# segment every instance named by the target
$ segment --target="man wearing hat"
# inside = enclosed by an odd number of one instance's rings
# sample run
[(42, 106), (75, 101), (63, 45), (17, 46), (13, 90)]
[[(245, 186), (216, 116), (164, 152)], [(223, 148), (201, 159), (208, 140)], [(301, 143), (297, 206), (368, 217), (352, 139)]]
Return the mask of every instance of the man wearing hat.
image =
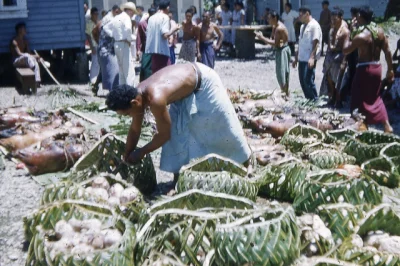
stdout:
[(131, 50), (131, 43), (133, 42), (132, 35), (132, 17), (136, 12), (136, 8), (135, 4), (131, 2), (127, 2), (121, 6), (122, 13), (114, 17), (111, 22), (107, 24), (104, 28), (105, 33), (114, 39), (114, 46), (115, 54), (117, 58), (119, 69), (119, 85), (124, 84), (133, 85), (135, 77), (135, 71), (132, 58)]

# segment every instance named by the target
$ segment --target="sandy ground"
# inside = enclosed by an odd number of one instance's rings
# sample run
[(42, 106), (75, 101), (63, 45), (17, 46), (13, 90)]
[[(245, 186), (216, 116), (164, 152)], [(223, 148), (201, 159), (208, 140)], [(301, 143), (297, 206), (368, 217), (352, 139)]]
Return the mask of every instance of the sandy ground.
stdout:
[[(22, 217), (28, 214), (38, 207), (40, 195), (43, 190), (30, 176), (26, 170), (17, 170), (13, 162), (6, 160), (6, 169), (0, 173), (0, 266), (19, 265), (23, 265), (27, 256), (26, 247), (24, 243)], [(275, 74), (275, 64), (273, 60), (273, 51), (265, 46), (261, 45), (257, 45), (257, 57), (253, 60), (221, 59), (217, 61), (215, 68), (227, 88), (234, 89), (240, 88), (245, 89), (265, 90), (278, 89)], [(0, 88), (2, 97), (0, 97), (0, 108), (9, 106), (13, 104), (34, 107), (36, 110), (51, 109), (47, 91), (53, 87), (49, 85), (39, 89), (38, 94), (30, 97), (18, 95), (14, 88)], [(86, 85), (73, 85), (69, 86), (75, 88), (82, 94), (81, 97), (88, 101), (104, 102), (104, 92), (100, 91), (100, 97), (93, 97)], [(296, 93), (301, 93), (298, 77), (297, 69), (291, 68), (290, 91)], [(390, 111), (390, 118), (395, 130), (396, 134), (400, 134), (400, 121), (398, 109)], [(316, 77), (316, 82), (318, 89), (322, 79), (322, 69), (323, 59), (320, 59), (317, 64)], [(158, 178), (159, 183), (165, 183), (171, 180), (172, 176), (162, 172), (157, 169)], [(393, 52), (398, 37), (394, 36), (390, 38), (390, 45)], [(154, 158), (156, 168), (158, 168), (159, 164), (159, 158)]]

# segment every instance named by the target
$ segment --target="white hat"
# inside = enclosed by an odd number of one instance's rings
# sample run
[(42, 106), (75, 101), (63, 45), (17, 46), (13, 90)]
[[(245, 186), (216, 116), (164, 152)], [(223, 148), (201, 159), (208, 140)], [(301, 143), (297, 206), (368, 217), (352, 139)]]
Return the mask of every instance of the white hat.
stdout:
[(126, 9), (130, 9), (131, 10), (135, 13), (137, 13), (136, 7), (134, 3), (132, 2), (128, 2), (126, 3), (121, 5), (120, 8), (122, 11)]

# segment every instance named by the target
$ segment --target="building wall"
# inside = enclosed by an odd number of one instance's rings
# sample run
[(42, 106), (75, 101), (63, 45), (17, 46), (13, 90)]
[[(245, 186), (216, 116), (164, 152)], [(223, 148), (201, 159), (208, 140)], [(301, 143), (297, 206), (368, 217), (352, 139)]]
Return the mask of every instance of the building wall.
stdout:
[(79, 48), (83, 47), (85, 38), (84, 29), (83, 0), (27, 0), (28, 17), (23, 19), (0, 19), (0, 53), (4, 53), (9, 52), (9, 44), (15, 33), (15, 25), (19, 22), (24, 22), (27, 24), (28, 38), (32, 50), (45, 50), (71, 48)]

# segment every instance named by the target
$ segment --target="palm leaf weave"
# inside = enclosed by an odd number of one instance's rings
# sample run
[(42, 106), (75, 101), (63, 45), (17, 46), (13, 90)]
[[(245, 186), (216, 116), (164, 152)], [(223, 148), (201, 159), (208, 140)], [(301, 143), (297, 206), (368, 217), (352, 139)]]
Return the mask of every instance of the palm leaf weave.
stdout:
[(367, 212), (372, 209), (372, 205), (368, 204), (357, 205), (353, 205), (348, 203), (338, 203), (336, 204), (322, 205), (318, 207), (318, 213), (321, 218), (328, 226), (331, 231), (335, 241), (339, 239), (343, 240), (355, 233), (356, 227), (362, 219), (366, 216)]
[[(400, 209), (389, 204), (382, 204), (377, 206), (368, 212), (363, 219), (359, 222), (359, 226), (357, 226), (356, 231), (359, 236), (364, 237), (371, 231), (381, 230), (392, 235), (400, 236), (400, 227), (398, 226), (400, 222)], [(344, 260), (354, 262), (363, 265), (400, 265), (400, 256), (392, 253), (371, 250), (367, 248), (354, 246), (351, 242), (351, 237), (350, 237), (344, 241), (338, 252), (340, 258)]]
[(326, 141), (328, 143), (340, 143), (345, 142), (348, 140), (357, 133), (355, 130), (348, 128), (343, 128), (345, 129), (329, 130), (325, 132), (326, 138), (325, 142)]
[(289, 265), (299, 257), (300, 245), (300, 235), (293, 209), (289, 206), (285, 206), (278, 204), (271, 204), (267, 208), (259, 210), (255, 210), (254, 213), (247, 215), (240, 219), (217, 224), (213, 244), (215, 248), (215, 259), (216, 265)]
[(315, 256), (308, 258), (306, 257), (302, 257), (295, 261), (291, 266), (306, 266), (304, 265), (311, 266), (360, 266), (357, 264), (351, 263), (344, 261), (332, 258), (329, 258), (321, 256)]
[(181, 168), (180, 173), (188, 170), (200, 172), (212, 172), (225, 171), (241, 176), (245, 176), (248, 170), (241, 165), (227, 158), (220, 156), (216, 154), (210, 154), (203, 157), (192, 161), (188, 164)]
[(124, 141), (112, 134), (108, 134), (102, 138), (99, 142), (97, 142), (91, 150), (77, 162), (71, 171), (74, 175), (74, 172), (96, 172), (94, 173), (104, 172), (111, 173), (115, 175), (119, 174), (122, 178), (136, 187), (145, 195), (152, 193), (157, 185), (156, 174), (152, 160), (150, 155), (146, 155), (142, 161), (139, 164), (131, 165), (126, 164), (123, 160), (125, 145)]
[[(135, 230), (132, 224), (125, 219), (113, 217), (110, 209), (96, 204), (89, 204), (84, 202), (74, 201), (59, 202), (40, 210), (34, 214), (32, 222), (39, 222), (37, 229), (30, 242), (26, 265), (107, 265), (133, 265), (133, 257), (132, 248), (135, 243)], [(100, 218), (107, 227), (117, 229), (122, 233), (122, 239), (120, 243), (102, 250), (96, 250), (86, 258), (79, 258), (62, 254), (57, 254), (53, 259), (50, 255), (48, 250), (45, 246), (45, 242), (50, 236), (55, 234), (54, 229), (55, 224), (60, 220), (68, 220), (73, 217), (82, 220), (93, 218)]]
[(289, 160), (284, 160), (279, 163), (274, 165), (270, 165), (261, 169), (255, 173), (256, 177), (255, 182), (259, 187), (259, 195), (279, 200), (286, 201), (294, 201), (298, 188), (301, 184), (305, 178), (309, 167), (305, 165), (299, 161), (294, 159)]
[(40, 203), (42, 205), (48, 204), (57, 201), (62, 201), (68, 199), (72, 199), (90, 201), (100, 203), (106, 203), (102, 199), (93, 197), (84, 192), (84, 189), (92, 184), (93, 180), (99, 176), (106, 178), (110, 185), (111, 186), (116, 183), (120, 184), (125, 188), (132, 186), (125, 181), (121, 179), (117, 179), (113, 174), (102, 173), (97, 176), (84, 180), (80, 183), (76, 183), (71, 181), (65, 181), (50, 185), (46, 186), (41, 198)]
[(355, 135), (350, 139), (348, 141), (344, 149), (344, 152), (357, 158), (358, 165), (368, 160), (379, 156), (380, 151), (388, 144), (395, 142), (400, 144), (400, 137), (389, 134), (382, 133), (369, 131), (366, 131)]
[(203, 265), (209, 251), (212, 251), (212, 242), (215, 232), (215, 227), (218, 219), (223, 219), (228, 215), (225, 213), (212, 213), (197, 211), (191, 211), (179, 209), (167, 209), (156, 212), (143, 226), (137, 235), (137, 244), (134, 252), (136, 255), (136, 261), (137, 265), (141, 265), (145, 261), (152, 251), (156, 251), (167, 256), (168, 253), (173, 254), (186, 265)]
[(310, 154), (316, 151), (325, 150), (331, 150), (338, 151), (338, 147), (336, 145), (323, 143), (321, 142), (317, 142), (315, 143), (309, 144), (304, 146), (302, 149), (301, 154), (302, 152), (302, 156), (307, 158)]
[[(391, 158), (400, 156), (400, 143), (395, 142), (387, 145), (381, 150), (380, 155), (383, 157)], [(399, 167), (399, 165), (396, 166)]]
[(297, 124), (289, 129), (284, 135), (280, 143), (284, 145), (291, 151), (295, 153), (300, 152), (305, 145), (314, 143), (320, 141), (324, 141), (325, 137), (323, 132), (313, 127)]
[(252, 200), (256, 199), (258, 192), (258, 188), (255, 184), (250, 182), (247, 178), (241, 177), (235, 174), (227, 172), (199, 172), (186, 170), (180, 174), (176, 187), (179, 193), (193, 189), (198, 189), (206, 191), (218, 192), (248, 198)]
[(400, 186), (400, 175), (399, 170), (392, 161), (391, 159), (384, 157), (379, 157), (372, 159), (365, 162), (361, 165), (363, 172), (374, 180), (379, 184), (383, 186), (386, 186), (390, 188), (396, 188)]
[(312, 152), (309, 156), (309, 162), (314, 165), (322, 169), (332, 169), (344, 164), (354, 164), (356, 160), (355, 157), (339, 152), (335, 150), (320, 150)]
[(320, 205), (346, 202), (351, 203), (356, 205), (365, 203), (378, 204), (382, 202), (382, 193), (378, 184), (366, 176), (361, 177), (358, 179), (354, 179), (347, 175), (347, 171), (339, 170), (324, 170), (319, 172), (309, 174), (300, 187), (294, 202), (293, 206), (297, 212), (315, 212)]

